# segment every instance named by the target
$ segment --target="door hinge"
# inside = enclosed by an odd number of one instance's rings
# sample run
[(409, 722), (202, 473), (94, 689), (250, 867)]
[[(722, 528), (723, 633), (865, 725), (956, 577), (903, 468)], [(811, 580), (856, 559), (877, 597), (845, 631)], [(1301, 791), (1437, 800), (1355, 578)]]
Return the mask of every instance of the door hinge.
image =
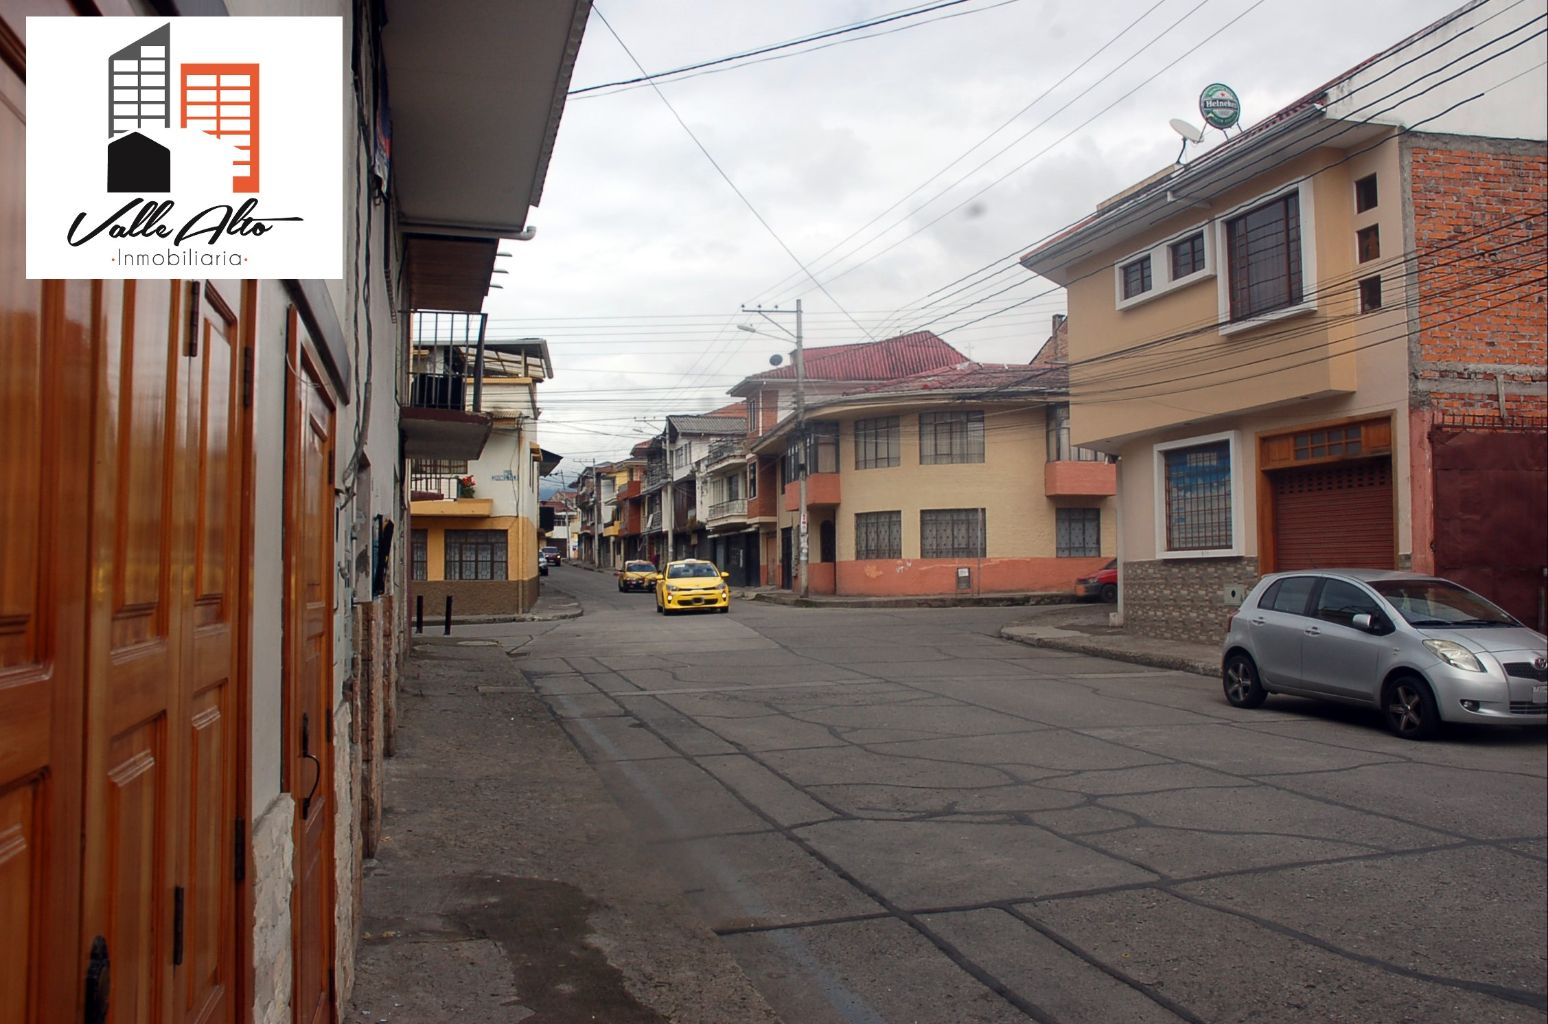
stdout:
[(252, 345), (245, 345), (242, 350), (242, 365), (241, 398), (243, 408), (251, 408), (253, 399), (254, 375), (254, 351)]
[(172, 963), (174, 967), (182, 965), (184, 957), (184, 931), (185, 891), (182, 886), (176, 886), (173, 894), (174, 904), (173, 908), (174, 916), (172, 942)]
[(239, 884), (245, 882), (247, 849), (246, 836), (246, 820), (238, 818), (234, 822), (233, 851), (233, 877), (235, 882)]
[(186, 355), (190, 357), (197, 357), (199, 353), (198, 334), (200, 307), (200, 286), (198, 282), (191, 282), (190, 286), (189, 311), (187, 323), (188, 329), (188, 336), (186, 350)]

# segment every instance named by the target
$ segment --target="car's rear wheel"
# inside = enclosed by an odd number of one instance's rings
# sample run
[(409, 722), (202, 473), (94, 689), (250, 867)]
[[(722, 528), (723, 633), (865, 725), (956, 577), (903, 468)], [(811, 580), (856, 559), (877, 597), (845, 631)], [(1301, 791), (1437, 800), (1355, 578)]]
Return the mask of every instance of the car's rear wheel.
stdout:
[(1267, 692), (1262, 686), (1255, 664), (1251, 658), (1245, 654), (1239, 652), (1231, 655), (1224, 664), (1222, 674), (1225, 697), (1232, 706), (1249, 709), (1261, 706), (1267, 698)]
[(1384, 689), (1383, 711), (1389, 730), (1402, 739), (1423, 740), (1434, 737), (1438, 732), (1441, 724), (1437, 705), (1428, 685), (1422, 680), (1413, 676), (1405, 676), (1394, 680)]
[(1117, 599), (1117, 587), (1113, 584), (1107, 584), (1102, 586), (1100, 593), (1100, 600), (1105, 603), (1114, 603)]

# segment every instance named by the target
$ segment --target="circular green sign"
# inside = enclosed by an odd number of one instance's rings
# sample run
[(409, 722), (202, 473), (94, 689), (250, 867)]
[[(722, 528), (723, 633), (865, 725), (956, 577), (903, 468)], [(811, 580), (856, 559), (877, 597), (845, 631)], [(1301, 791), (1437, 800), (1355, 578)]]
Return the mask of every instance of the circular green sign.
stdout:
[(1199, 100), (1199, 110), (1207, 125), (1223, 130), (1237, 124), (1241, 111), (1240, 102), (1236, 93), (1227, 85), (1220, 83), (1209, 84), (1201, 93)]

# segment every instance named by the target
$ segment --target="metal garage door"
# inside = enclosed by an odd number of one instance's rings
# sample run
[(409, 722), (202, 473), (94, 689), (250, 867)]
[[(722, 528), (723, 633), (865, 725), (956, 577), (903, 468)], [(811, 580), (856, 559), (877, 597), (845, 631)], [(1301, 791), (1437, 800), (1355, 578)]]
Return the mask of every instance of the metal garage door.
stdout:
[(1285, 570), (1324, 567), (1394, 568), (1395, 536), (1391, 465), (1388, 457), (1336, 463), (1321, 466), (1272, 472), (1276, 569)]

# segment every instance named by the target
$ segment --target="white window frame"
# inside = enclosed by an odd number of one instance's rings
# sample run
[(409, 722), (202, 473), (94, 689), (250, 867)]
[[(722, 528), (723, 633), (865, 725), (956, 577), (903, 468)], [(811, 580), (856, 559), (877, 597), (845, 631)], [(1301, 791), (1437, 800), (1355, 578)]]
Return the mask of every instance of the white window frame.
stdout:
[[(1153, 495), (1156, 558), (1161, 559), (1186, 559), (1228, 557), (1241, 557), (1244, 553), (1244, 537), (1245, 533), (1243, 488), (1244, 470), (1241, 459), (1242, 446), (1239, 431), (1227, 431), (1158, 443), (1153, 446)], [(1232, 543), (1229, 548), (1176, 550), (1168, 550), (1166, 529), (1167, 501), (1164, 453), (1174, 450), (1220, 442), (1229, 442), (1231, 501), (1231, 529)]]
[(1259, 195), (1224, 212), (1213, 221), (1215, 252), (1228, 255), (1227, 222), (1257, 207), (1296, 192), (1300, 234), (1301, 266), (1303, 299), (1299, 304), (1278, 309), (1242, 321), (1232, 322), (1230, 310), (1230, 270), (1228, 256), (1222, 255), (1217, 276), (1218, 334), (1225, 336), (1256, 328), (1281, 319), (1308, 314), (1317, 311), (1318, 280), (1316, 276), (1316, 223), (1312, 182), (1306, 179)]
[[(1121, 258), (1114, 263), (1115, 309), (1122, 310), (1147, 302), (1174, 291), (1216, 276), (1217, 250), (1216, 235), (1209, 220), (1196, 223), (1153, 244)], [(1204, 268), (1178, 278), (1172, 278), (1170, 246), (1195, 234), (1202, 234), (1204, 243)], [(1151, 289), (1129, 298), (1123, 297), (1123, 268), (1146, 256), (1150, 256), (1151, 272)]]

